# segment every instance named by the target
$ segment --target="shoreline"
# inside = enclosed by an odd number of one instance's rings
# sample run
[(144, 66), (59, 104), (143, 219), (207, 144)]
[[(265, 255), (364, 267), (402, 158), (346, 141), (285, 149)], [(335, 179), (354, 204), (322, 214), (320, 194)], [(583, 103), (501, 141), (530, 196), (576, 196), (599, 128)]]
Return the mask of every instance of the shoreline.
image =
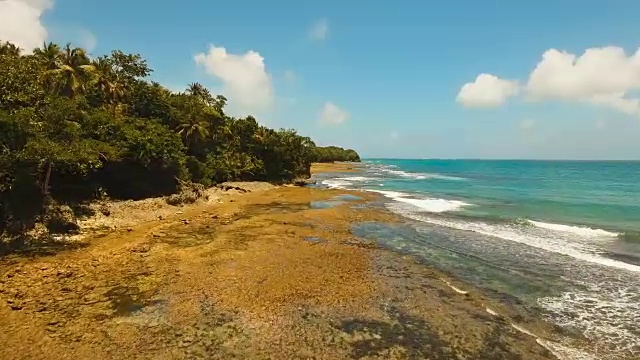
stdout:
[[(353, 236), (351, 226), (362, 223), (399, 223), (402, 219), (384, 209), (356, 206), (380, 198), (378, 194), (340, 190), (283, 186), (221, 196), (217, 199), (180, 208), (171, 207), (173, 215), (96, 234), (84, 247), (38, 258), (10, 257), (0, 258), (0, 322), (3, 359), (50, 358), (268, 358), (272, 357), (334, 359), (344, 358), (399, 359), (419, 358), (546, 359), (556, 358), (530, 332), (547, 339), (554, 327), (423, 264), (408, 256), (382, 249), (373, 242)], [(355, 164), (323, 164), (314, 168), (314, 172), (358, 171)]]

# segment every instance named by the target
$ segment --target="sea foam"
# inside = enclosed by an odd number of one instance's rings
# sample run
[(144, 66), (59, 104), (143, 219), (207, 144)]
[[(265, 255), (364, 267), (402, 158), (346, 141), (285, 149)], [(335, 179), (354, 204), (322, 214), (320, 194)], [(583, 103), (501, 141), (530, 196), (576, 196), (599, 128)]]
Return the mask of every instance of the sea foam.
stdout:
[(622, 286), (606, 280), (602, 280), (602, 284), (587, 283), (583, 284), (590, 291), (568, 291), (557, 297), (546, 297), (538, 299), (538, 305), (550, 312), (549, 318), (558, 325), (565, 327), (582, 329), (584, 335), (592, 339), (605, 340), (609, 343), (617, 344), (617, 351), (631, 353), (640, 356), (640, 340), (637, 327), (640, 322), (640, 296), (637, 292), (637, 288), (627, 283)]
[(414, 179), (419, 180), (429, 179), (452, 180), (458, 181), (461, 180), (466, 180), (465, 178), (445, 175), (434, 173), (418, 173), (408, 172), (400, 170), (396, 170), (388, 168), (381, 168), (380, 170), (393, 175), (401, 177)]
[(339, 179), (326, 179), (328, 180), (323, 180), (322, 183), (323, 184), (331, 188), (344, 189), (348, 186), (353, 185), (353, 183), (345, 180)]
[(351, 177), (337, 178), (340, 180), (352, 181), (359, 182), (374, 180), (374, 178), (370, 178), (361, 176), (355, 176)]
[(516, 242), (548, 251), (568, 256), (580, 260), (604, 266), (626, 270), (640, 273), (640, 266), (609, 258), (599, 255), (597, 249), (592, 247), (588, 242), (581, 242), (579, 237), (563, 237), (557, 233), (535, 233), (517, 225), (492, 224), (476, 221), (468, 221), (426, 216), (420, 214), (414, 210), (392, 204), (388, 204), (389, 209), (412, 219), (437, 225), (466, 231), (470, 231), (485, 235)]
[(466, 206), (471, 206), (471, 204), (460, 201), (437, 198), (415, 198), (410, 194), (392, 191), (370, 190), (379, 193), (380, 193), (396, 201), (414, 206), (416, 211), (423, 211), (435, 213), (439, 213), (459, 210)]
[(586, 237), (616, 237), (620, 234), (604, 230), (600, 229), (595, 229), (587, 227), (573, 226), (560, 224), (548, 223), (538, 221), (528, 220), (528, 222), (538, 227), (550, 230), (562, 232), (566, 232)]

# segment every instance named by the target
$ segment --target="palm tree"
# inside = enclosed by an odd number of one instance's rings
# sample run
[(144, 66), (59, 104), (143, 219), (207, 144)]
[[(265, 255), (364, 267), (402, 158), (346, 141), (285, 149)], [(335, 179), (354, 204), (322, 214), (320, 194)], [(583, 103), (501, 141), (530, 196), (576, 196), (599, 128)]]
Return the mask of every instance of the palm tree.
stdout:
[(11, 43), (7, 41), (5, 42), (0, 42), (0, 56), (4, 55), (9, 56), (17, 57), (20, 56), (20, 48), (12, 43)]
[[(50, 90), (56, 94), (72, 98), (85, 93), (85, 86), (94, 78), (95, 68), (91, 63), (84, 49), (80, 48), (72, 48), (71, 44), (67, 44), (59, 56), (59, 63), (58, 57), (55, 53), (57, 46), (50, 43), (33, 55), (40, 56), (46, 60), (47, 66), (57, 65), (57, 67), (47, 70), (44, 75), (44, 79)], [(48, 159), (47, 170), (43, 187), (44, 192), (48, 194), (49, 183), (53, 165), (53, 159)]]
[(215, 101), (209, 90), (199, 83), (195, 82), (190, 84), (189, 85), (186, 91), (186, 93), (196, 98), (205, 104), (210, 105)]
[(239, 142), (234, 137), (233, 129), (234, 127), (234, 119), (229, 119), (215, 124), (211, 124), (212, 129), (214, 129), (214, 133), (212, 139), (218, 144), (224, 143), (228, 146), (236, 146)]
[(86, 90), (86, 84), (90, 82), (94, 79), (95, 71), (95, 67), (91, 63), (84, 49), (80, 48), (72, 48), (71, 44), (67, 44), (63, 50), (61, 63), (57, 68), (49, 70), (45, 73), (47, 82), (51, 90), (57, 94), (71, 98), (84, 94)]
[(126, 90), (122, 83), (117, 81), (109, 82), (105, 93), (108, 103), (110, 104), (113, 116), (115, 117), (117, 112), (118, 106), (121, 102), (124, 97)]
[(227, 102), (227, 98), (225, 96), (221, 95), (217, 95), (214, 100), (214, 104), (213, 105), (217, 112), (221, 114), (225, 113), (223, 111), (225, 106)]
[(273, 134), (273, 130), (270, 129), (263, 126), (260, 126), (256, 131), (253, 136), (253, 140), (259, 144), (265, 144)]
[(37, 48), (33, 50), (33, 55), (44, 64), (46, 70), (53, 70), (59, 68), (63, 60), (63, 54), (59, 46), (52, 42), (48, 43), (44, 42), (42, 48)]
[(125, 91), (125, 86), (117, 78), (113, 70), (112, 64), (107, 58), (98, 58), (92, 62), (97, 79), (96, 84), (98, 89), (101, 91), (110, 107), (114, 117), (116, 116), (116, 112), (118, 105), (124, 97)]
[(94, 66), (95, 70), (99, 77), (98, 86), (103, 82), (103, 80), (113, 79), (114, 76), (113, 71), (113, 66), (110, 60), (104, 57), (100, 57), (92, 61), (92, 65)]
[(204, 122), (208, 124), (208, 128), (214, 129), (213, 139), (216, 140), (216, 134), (221, 122), (223, 118), (216, 107), (216, 98), (213, 97), (208, 89), (196, 81), (195, 83), (190, 83), (186, 90), (186, 94), (195, 99), (199, 103), (190, 103), (191, 112), (193, 113), (197, 111), (200, 115), (200, 117)]
[(206, 138), (209, 134), (206, 122), (202, 121), (190, 116), (186, 120), (185, 122), (179, 125), (177, 129), (179, 134), (184, 138), (188, 147), (192, 143), (195, 145)]
[(204, 115), (201, 104), (195, 103), (191, 100), (187, 100), (186, 107), (187, 116), (179, 126), (178, 124), (177, 130), (178, 134), (182, 136), (185, 140), (187, 147), (192, 144), (196, 145), (203, 140), (209, 135), (208, 124), (204, 119)]

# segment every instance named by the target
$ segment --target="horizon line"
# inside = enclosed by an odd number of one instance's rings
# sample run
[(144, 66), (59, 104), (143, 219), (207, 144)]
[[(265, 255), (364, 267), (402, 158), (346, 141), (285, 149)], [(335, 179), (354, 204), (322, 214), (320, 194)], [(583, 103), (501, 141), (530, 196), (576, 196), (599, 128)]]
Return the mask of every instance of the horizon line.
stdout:
[(560, 158), (557, 159), (553, 158), (463, 158), (437, 158), (439, 157), (431, 158), (389, 157), (362, 157), (362, 160), (459, 160), (466, 161), (464, 160), (481, 161), (560, 161), (589, 162), (640, 162), (640, 158), (636, 159), (582, 159)]

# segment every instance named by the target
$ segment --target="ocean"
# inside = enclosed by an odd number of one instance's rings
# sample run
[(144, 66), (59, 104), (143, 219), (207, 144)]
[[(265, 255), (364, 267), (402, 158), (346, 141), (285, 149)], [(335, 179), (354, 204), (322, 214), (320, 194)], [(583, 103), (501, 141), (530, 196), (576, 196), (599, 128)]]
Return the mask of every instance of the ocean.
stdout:
[(374, 238), (386, 247), (417, 256), (427, 263), (476, 286), (536, 309), (548, 320), (569, 331), (577, 332), (591, 340), (600, 351), (592, 358), (603, 359), (640, 358), (640, 162), (561, 161), (409, 160), (368, 159), (364, 161), (364, 172), (323, 174), (319, 179), (324, 186), (377, 192), (384, 195), (386, 208), (405, 217), (410, 227), (390, 227), (379, 224), (358, 224), (353, 228), (356, 235)]

